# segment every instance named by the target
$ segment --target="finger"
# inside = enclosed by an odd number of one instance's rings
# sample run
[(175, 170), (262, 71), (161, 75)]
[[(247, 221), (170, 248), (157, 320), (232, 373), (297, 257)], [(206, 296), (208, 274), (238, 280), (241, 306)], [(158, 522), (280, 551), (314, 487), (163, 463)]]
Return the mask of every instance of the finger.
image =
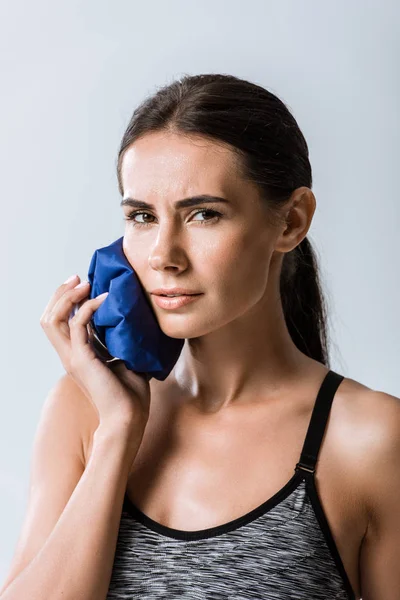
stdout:
[[(88, 342), (89, 340), (89, 335), (87, 326), (95, 312), (108, 295), (108, 292), (103, 293), (95, 298), (84, 302), (74, 316), (70, 319), (69, 324), (71, 343), (74, 349), (79, 347), (82, 350), (84, 346), (89, 346)], [(91, 354), (96, 355), (90, 346), (91, 350)]]
[(71, 289), (66, 290), (59, 298), (52, 310), (48, 313), (48, 317), (52, 319), (52, 321), (59, 324), (61, 323), (65, 324), (64, 331), (69, 337), (69, 331), (68, 322), (72, 313), (77, 311), (73, 311), (73, 310), (77, 304), (81, 304), (88, 295), (90, 291), (90, 285), (88, 281), (83, 281)]
[(68, 359), (70, 352), (70, 324), (67, 319), (72, 307), (83, 299), (89, 293), (89, 285), (84, 285), (63, 292), (51, 311), (46, 312), (44, 317), (41, 320), (41, 324), (48, 338), (60, 356), (63, 362)]
[(41, 319), (42, 320), (46, 318), (46, 314), (52, 311), (55, 305), (59, 299), (63, 294), (67, 290), (74, 288), (78, 284), (80, 283), (80, 278), (78, 275), (74, 275), (70, 281), (66, 281), (56, 289), (55, 293), (51, 297), (42, 314)]

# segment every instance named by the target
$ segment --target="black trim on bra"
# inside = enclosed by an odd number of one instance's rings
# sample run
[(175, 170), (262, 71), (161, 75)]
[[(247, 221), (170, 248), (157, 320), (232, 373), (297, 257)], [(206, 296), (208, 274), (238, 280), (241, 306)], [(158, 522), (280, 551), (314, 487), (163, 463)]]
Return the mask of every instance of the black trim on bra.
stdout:
[(315, 477), (310, 474), (310, 476), (306, 476), (306, 482), (307, 490), (313, 509), (330, 552), (333, 559), (342, 578), (349, 600), (357, 600), (356, 596), (349, 579), (335, 542), (328, 522), (320, 500), (315, 481)]
[(303, 479), (302, 473), (295, 472), (288, 482), (270, 498), (254, 509), (242, 516), (223, 524), (209, 528), (191, 531), (175, 529), (161, 524), (148, 516), (132, 503), (127, 494), (125, 494), (123, 508), (125, 510), (138, 521), (151, 530), (167, 537), (187, 541), (208, 539), (239, 528), (244, 525), (249, 523), (269, 511), (275, 506), (281, 502), (295, 490)]

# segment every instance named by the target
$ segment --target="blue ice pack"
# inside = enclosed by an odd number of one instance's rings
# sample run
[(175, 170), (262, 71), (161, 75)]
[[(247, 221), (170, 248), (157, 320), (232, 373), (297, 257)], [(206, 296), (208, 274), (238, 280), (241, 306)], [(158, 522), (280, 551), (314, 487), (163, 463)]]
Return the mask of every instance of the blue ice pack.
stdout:
[(162, 331), (158, 323), (152, 306), (146, 296), (139, 278), (125, 256), (123, 249), (123, 236), (109, 245), (96, 250), (93, 255), (89, 266), (88, 279), (91, 286), (89, 299), (91, 299), (105, 292), (110, 293), (93, 314), (90, 324), (110, 355), (123, 361), (128, 369), (146, 375), (148, 380), (154, 377), (162, 382), (168, 376), (178, 359), (184, 344), (184, 339), (171, 338)]

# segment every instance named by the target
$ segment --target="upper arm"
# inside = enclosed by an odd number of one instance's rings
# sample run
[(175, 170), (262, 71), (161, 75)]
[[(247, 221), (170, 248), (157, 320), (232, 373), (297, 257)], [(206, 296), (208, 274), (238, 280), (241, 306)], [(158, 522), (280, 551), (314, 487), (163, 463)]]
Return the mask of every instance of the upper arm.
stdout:
[(44, 402), (34, 440), (31, 462), (29, 492), (25, 519), (22, 527), (8, 575), (0, 591), (0, 595), (38, 553), (54, 528), (80, 478), (85, 470), (82, 447), (82, 403), (89, 402), (71, 377), (66, 374), (59, 379), (55, 386), (51, 389)]
[(400, 407), (400, 399), (385, 393), (377, 392), (377, 407), (376, 422), (371, 431), (368, 485), (366, 491), (366, 499), (369, 515), (368, 527), (360, 551), (360, 579), (362, 600), (400, 600), (400, 594)]

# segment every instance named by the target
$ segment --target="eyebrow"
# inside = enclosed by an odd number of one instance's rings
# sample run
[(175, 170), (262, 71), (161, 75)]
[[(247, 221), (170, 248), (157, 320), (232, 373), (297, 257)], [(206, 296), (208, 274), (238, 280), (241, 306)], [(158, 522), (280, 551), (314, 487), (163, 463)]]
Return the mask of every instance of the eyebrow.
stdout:
[[(230, 204), (230, 201), (225, 198), (221, 197), (204, 194), (186, 198), (179, 200), (174, 203), (175, 208), (178, 209), (196, 206), (200, 204), (213, 203), (221, 203)], [(120, 206), (130, 206), (135, 208), (139, 208), (151, 210), (155, 210), (156, 207), (151, 204), (132, 198), (128, 197), (121, 200)]]

